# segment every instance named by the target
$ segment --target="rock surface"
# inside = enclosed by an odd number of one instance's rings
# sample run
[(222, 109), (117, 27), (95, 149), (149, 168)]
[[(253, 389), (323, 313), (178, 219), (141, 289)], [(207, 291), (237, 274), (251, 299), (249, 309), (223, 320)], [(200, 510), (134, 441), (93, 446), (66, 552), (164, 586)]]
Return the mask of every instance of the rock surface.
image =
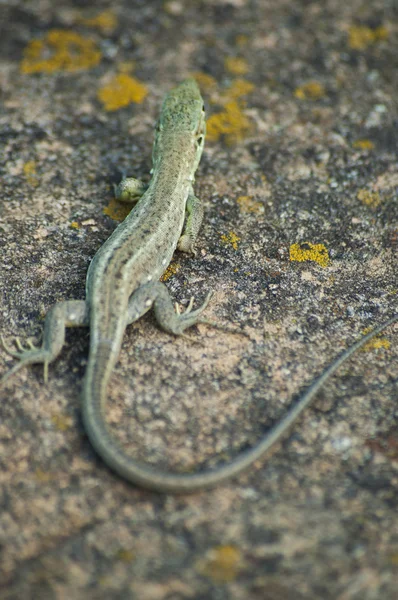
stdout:
[[(130, 454), (164, 467), (188, 471), (226, 460), (257, 440), (343, 348), (397, 311), (398, 173), (396, 148), (398, 121), (396, 75), (398, 15), (396, 3), (380, 1), (190, 0), (99, 2), (91, 10), (84, 2), (15, 1), (0, 6), (1, 162), (0, 244), (2, 249), (0, 330), (9, 343), (13, 336), (39, 338), (46, 310), (57, 300), (84, 298), (85, 274), (92, 257), (123, 216), (123, 209), (112, 200), (112, 189), (124, 173), (149, 179), (154, 124), (165, 92), (188, 75), (196, 76), (208, 107), (208, 139), (194, 189), (205, 204), (206, 215), (195, 260), (177, 253), (166, 278), (171, 293), (182, 304), (216, 290), (207, 317), (236, 327), (238, 334), (221, 332), (202, 325), (190, 332), (200, 345), (160, 332), (150, 314), (128, 329), (109, 393), (109, 421)], [(179, 497), (155, 495), (129, 485), (110, 472), (92, 450), (81, 424), (79, 394), (88, 352), (88, 331), (71, 330), (60, 358), (50, 368), (50, 382), (44, 387), (41, 366), (23, 370), (0, 391), (1, 514), (0, 598), (127, 598), (143, 600), (301, 600), (393, 600), (398, 586), (398, 526), (397, 341), (395, 325), (345, 364), (274, 452), (236, 480), (211, 491)], [(1, 373), (5, 373), (14, 360), (1, 351)]]

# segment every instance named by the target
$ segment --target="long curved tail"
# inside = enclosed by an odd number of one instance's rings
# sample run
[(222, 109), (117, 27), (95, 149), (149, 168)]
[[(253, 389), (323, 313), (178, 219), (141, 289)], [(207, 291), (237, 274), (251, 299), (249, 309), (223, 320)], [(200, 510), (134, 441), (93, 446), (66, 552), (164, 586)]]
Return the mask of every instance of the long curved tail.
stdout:
[(187, 493), (215, 486), (239, 473), (265, 454), (289, 429), (314, 398), (320, 388), (333, 373), (357, 350), (365, 344), (373, 337), (398, 320), (398, 313), (387, 321), (363, 337), (342, 353), (310, 386), (298, 401), (276, 425), (252, 448), (243, 452), (230, 462), (208, 471), (186, 474), (168, 473), (142, 464), (127, 456), (110, 433), (105, 421), (106, 388), (113, 365), (109, 347), (104, 346), (99, 348), (94, 358), (89, 360), (84, 387), (83, 418), (88, 436), (94, 448), (109, 467), (130, 482), (158, 492)]

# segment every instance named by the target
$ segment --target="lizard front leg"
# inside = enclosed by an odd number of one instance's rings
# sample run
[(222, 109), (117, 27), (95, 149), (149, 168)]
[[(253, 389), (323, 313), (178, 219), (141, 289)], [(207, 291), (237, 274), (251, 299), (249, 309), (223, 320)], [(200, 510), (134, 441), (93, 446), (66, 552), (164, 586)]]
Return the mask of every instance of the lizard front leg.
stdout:
[(128, 177), (122, 179), (118, 186), (114, 185), (114, 189), (115, 197), (118, 201), (129, 203), (136, 203), (139, 199), (145, 192), (148, 186), (141, 181), (134, 178)]
[(89, 326), (88, 306), (85, 301), (76, 301), (72, 300), (58, 303), (53, 306), (46, 315), (43, 335), (43, 339), (41, 347), (35, 347), (32, 342), (28, 342), (29, 349), (24, 349), (17, 337), (16, 341), (19, 352), (14, 351), (6, 345), (1, 336), (1, 343), (5, 351), (12, 356), (19, 359), (20, 362), (7, 372), (0, 381), (0, 385), (4, 383), (15, 373), (25, 366), (36, 363), (43, 363), (44, 367), (44, 379), (47, 384), (48, 377), (48, 365), (57, 358), (64, 344), (65, 338), (65, 327)]
[(196, 254), (195, 245), (198, 234), (203, 218), (204, 212), (202, 202), (194, 194), (192, 188), (186, 204), (186, 221), (183, 232), (176, 247), (181, 251), (195, 255)]

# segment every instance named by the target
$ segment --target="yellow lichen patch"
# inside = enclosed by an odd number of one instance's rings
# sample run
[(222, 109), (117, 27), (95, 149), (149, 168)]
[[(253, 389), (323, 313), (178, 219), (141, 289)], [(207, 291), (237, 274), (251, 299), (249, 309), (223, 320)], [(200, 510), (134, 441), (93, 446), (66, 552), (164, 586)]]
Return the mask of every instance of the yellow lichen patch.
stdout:
[(378, 207), (381, 204), (382, 200), (378, 192), (372, 192), (364, 188), (358, 191), (357, 195), (357, 199), (367, 206), (374, 208)]
[(246, 46), (248, 43), (249, 39), (250, 38), (246, 35), (241, 34), (237, 36), (235, 40), (237, 46), (242, 47)]
[(136, 64), (134, 60), (129, 60), (131, 61), (124, 61), (117, 64), (117, 68), (119, 72), (120, 73), (124, 73), (129, 74), (133, 72), (136, 66)]
[[(390, 341), (386, 337), (377, 336), (370, 340), (362, 347), (362, 351), (368, 351), (380, 349), (380, 348), (389, 349), (391, 345)], [(364, 329), (363, 334), (366, 335), (372, 331), (372, 327)]]
[(98, 29), (106, 33), (111, 32), (116, 28), (118, 24), (118, 20), (115, 14), (110, 10), (105, 10), (94, 17), (90, 18), (79, 17), (76, 21), (84, 25)]
[(236, 57), (227, 57), (224, 62), (225, 69), (230, 73), (234, 75), (242, 75), (246, 74), (249, 70), (249, 66), (246, 60), (242, 58)]
[(226, 234), (221, 235), (221, 239), (224, 244), (232, 246), (234, 250), (238, 250), (238, 244), (241, 240), (242, 239), (238, 236), (232, 231), (231, 231)]
[(62, 432), (66, 431), (71, 428), (72, 424), (72, 421), (70, 417), (64, 415), (60, 415), (56, 414), (51, 417), (51, 420), (54, 426), (58, 431)]
[(250, 196), (240, 196), (236, 199), (242, 213), (252, 213), (259, 214), (264, 213), (264, 207), (262, 203), (256, 201)]
[(289, 257), (290, 261), (299, 261), (297, 262), (310, 261), (317, 262), (320, 266), (324, 267), (328, 266), (330, 260), (327, 248), (322, 244), (313, 244), (309, 242), (303, 242), (301, 243), (295, 243), (290, 246)]
[(208, 74), (201, 72), (196, 72), (191, 75), (196, 81), (201, 89), (203, 91), (208, 93), (214, 90), (217, 85), (215, 78)]
[(125, 563), (131, 563), (135, 558), (135, 554), (132, 550), (126, 549), (120, 549), (116, 554), (116, 559)]
[(39, 184), (39, 179), (36, 170), (36, 161), (32, 160), (27, 162), (23, 165), (23, 170), (26, 180), (28, 184), (36, 188)]
[(210, 116), (207, 122), (207, 141), (217, 141), (221, 136), (225, 136), (225, 140), (227, 144), (233, 144), (238, 142), (241, 140), (251, 131), (252, 127), (250, 122), (243, 112), (239, 104), (235, 101), (231, 101), (226, 104), (223, 111), (219, 113)]
[(299, 99), (306, 100), (316, 100), (320, 99), (325, 96), (326, 92), (324, 86), (320, 82), (316, 81), (310, 81), (296, 88), (294, 92), (294, 96)]
[(46, 483), (50, 482), (53, 478), (52, 474), (39, 468), (37, 468), (34, 473), (37, 480), (41, 483)]
[(225, 92), (222, 97), (222, 99), (230, 100), (239, 98), (248, 94), (254, 90), (255, 86), (250, 82), (244, 79), (238, 78), (231, 82), (230, 86)]
[(385, 349), (389, 349), (391, 345), (389, 341), (385, 338), (376, 339), (378, 338), (371, 340), (363, 347), (363, 350), (368, 351), (368, 350), (384, 348)]
[(147, 87), (136, 79), (125, 73), (120, 73), (113, 78), (109, 84), (99, 89), (98, 94), (99, 99), (103, 104), (106, 111), (114, 111), (129, 105), (131, 103), (142, 103), (148, 92)]
[(77, 229), (76, 230), (80, 229), (80, 226), (78, 222), (74, 221), (70, 223), (70, 227), (73, 229)]
[(242, 556), (240, 550), (234, 546), (230, 545), (223, 545), (214, 548), (208, 552), (208, 554), (205, 559), (197, 562), (197, 568), (201, 573), (215, 582), (220, 583), (232, 582), (237, 577), (242, 565)]
[(118, 202), (115, 198), (112, 198), (107, 207), (103, 208), (103, 213), (108, 216), (114, 220), (119, 221), (123, 221), (130, 212), (132, 208), (132, 204)]
[(101, 53), (93, 40), (81, 36), (75, 32), (55, 29), (50, 31), (42, 40), (32, 40), (27, 46), (24, 51), (24, 57), (20, 67), (23, 74), (41, 73), (39, 72), (51, 73), (57, 71), (62, 71), (73, 72), (93, 67), (97, 65), (101, 58)]
[(375, 42), (380, 41), (382, 41), (388, 39), (389, 35), (389, 31), (388, 30), (385, 26), (381, 25), (377, 27), (373, 30), (373, 31)]
[(173, 262), (167, 268), (165, 272), (160, 279), (163, 283), (164, 282), (168, 280), (174, 275), (177, 273), (180, 267), (179, 263)]
[(369, 46), (377, 42), (388, 39), (388, 29), (384, 26), (380, 26), (376, 28), (372, 29), (366, 26), (353, 26), (349, 28), (348, 35), (348, 44), (351, 49), (356, 50), (364, 50)]
[(353, 147), (357, 149), (364, 150), (370, 150), (374, 149), (374, 143), (371, 141), (367, 139), (359, 139), (353, 143)]

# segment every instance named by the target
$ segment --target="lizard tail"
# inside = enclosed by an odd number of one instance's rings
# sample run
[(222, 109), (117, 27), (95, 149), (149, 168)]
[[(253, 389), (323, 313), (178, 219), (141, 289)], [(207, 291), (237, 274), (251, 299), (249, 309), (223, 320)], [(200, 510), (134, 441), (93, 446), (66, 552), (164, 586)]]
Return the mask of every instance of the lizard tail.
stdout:
[(254, 447), (243, 452), (230, 462), (210, 470), (191, 474), (168, 473), (142, 464), (127, 456), (111, 434), (102, 416), (104, 412), (106, 386), (110, 373), (109, 367), (111, 361), (107, 360), (105, 348), (99, 350), (99, 355), (95, 359), (95, 368), (92, 360), (89, 361), (85, 383), (83, 410), (83, 417), (88, 436), (95, 449), (109, 467), (130, 482), (158, 492), (189, 493), (201, 489), (213, 487), (236, 475), (260, 458), (286, 433), (304, 410), (312, 401), (323, 384), (354, 352), (363, 346), (372, 338), (390, 325), (398, 320), (398, 313), (387, 321), (363, 337), (342, 353), (310, 386), (298, 401), (276, 425), (262, 437)]

